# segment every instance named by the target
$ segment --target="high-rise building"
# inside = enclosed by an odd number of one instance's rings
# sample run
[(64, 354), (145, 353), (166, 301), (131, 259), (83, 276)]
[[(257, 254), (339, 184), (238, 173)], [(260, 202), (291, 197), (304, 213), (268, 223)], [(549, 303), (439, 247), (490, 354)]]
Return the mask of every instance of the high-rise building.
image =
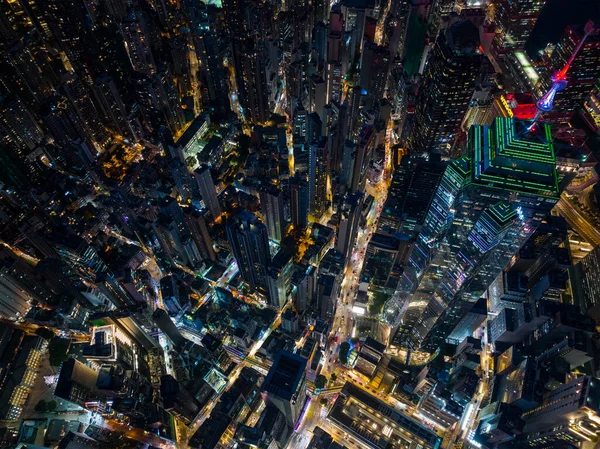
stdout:
[(261, 188), (259, 192), (262, 216), (267, 225), (270, 240), (279, 243), (283, 238), (286, 225), (284, 210), (284, 198), (283, 191), (274, 185), (269, 185)]
[(144, 29), (144, 22), (142, 18), (132, 10), (121, 23), (121, 33), (125, 42), (127, 51), (133, 70), (150, 75), (156, 73), (156, 64), (153, 57), (148, 36)]
[(287, 303), (288, 293), (291, 287), (291, 280), (293, 272), (293, 260), (291, 256), (283, 251), (279, 251), (274, 257), (267, 270), (267, 288), (269, 299), (269, 303), (276, 308), (280, 309)]
[(19, 97), (14, 96), (0, 99), (0, 129), (1, 133), (0, 138), (11, 145), (13, 149), (19, 152), (25, 150), (27, 154), (29, 150), (35, 149), (44, 137), (44, 133), (29, 110)]
[(356, 192), (351, 194), (346, 195), (339, 211), (339, 226), (336, 241), (336, 250), (342, 254), (346, 260), (351, 256), (356, 240), (359, 228), (359, 223), (361, 215), (364, 196), (361, 192)]
[(553, 104), (553, 110), (544, 114), (544, 118), (553, 122), (568, 122), (574, 115), (594, 89), (600, 76), (600, 24), (596, 24), (591, 33), (587, 37), (583, 26), (568, 26), (550, 57), (547, 70), (539, 79), (534, 91), (537, 98), (542, 97), (553, 85), (553, 75), (564, 68), (583, 39), (585, 40), (569, 66), (566, 74), (567, 84), (565, 88), (556, 94)]
[(362, 55), (360, 75), (360, 86), (363, 90), (365, 98), (365, 107), (369, 108), (373, 107), (375, 103), (382, 99), (388, 79), (392, 59), (389, 50), (385, 47), (377, 45), (373, 43), (366, 44)]
[(547, 0), (494, 0), (495, 22), (498, 26), (499, 30), (496, 37), (498, 41), (495, 45), (506, 48), (523, 48), (529, 37)]
[(236, 75), (239, 102), (243, 109), (246, 120), (255, 123), (265, 123), (269, 119), (270, 113), (268, 97), (268, 89), (266, 73), (266, 61), (261, 52), (257, 49), (257, 45), (249, 39), (238, 39), (234, 45), (234, 68)]
[(600, 316), (600, 272), (597, 267), (600, 267), (600, 247), (597, 247), (592, 251), (578, 263), (569, 269), (569, 273), (573, 295), (573, 301), (579, 307), (581, 311), (589, 313), (594, 317)]
[(98, 77), (93, 87), (93, 91), (95, 98), (103, 117), (104, 121), (110, 129), (114, 132), (123, 137), (132, 141), (138, 140), (140, 136), (128, 119), (127, 111), (115, 82), (109, 75)]
[(251, 287), (265, 289), (266, 287), (266, 271), (270, 260), (270, 256), (267, 229), (264, 223), (260, 221), (256, 215), (246, 210), (242, 210), (233, 215), (228, 221), (226, 225), (226, 232), (229, 243), (243, 280)]
[(576, 377), (572, 376), (566, 383), (551, 391), (545, 395), (543, 403), (539, 406), (523, 413), (521, 417), (525, 422), (523, 433), (520, 438), (523, 444), (530, 447), (550, 447), (557, 447), (560, 442), (568, 443), (574, 445), (590, 441), (589, 436), (596, 433), (597, 421), (600, 410), (599, 394), (600, 380), (591, 376)]
[(202, 64), (202, 68), (208, 92), (208, 103), (214, 115), (218, 117), (225, 117), (231, 112), (226, 74), (223, 68), (223, 59), (219, 51), (218, 45), (218, 41), (215, 35), (213, 24), (207, 24), (202, 30), (198, 37), (200, 57)]
[(389, 234), (400, 232), (411, 234), (419, 232), (446, 167), (446, 163), (441, 161), (439, 155), (430, 154), (428, 160), (424, 159), (421, 155), (407, 155), (403, 157), (400, 164), (394, 172), (391, 185), (388, 190), (388, 195), (378, 222), (378, 232)]
[(463, 301), (472, 302), (476, 301), (542, 221), (559, 199), (560, 190), (552, 137), (549, 126), (540, 127), (539, 135), (526, 134), (527, 123), (513, 119), (497, 118), (491, 127), (473, 126), (470, 130), (467, 146), (472, 157), (464, 157), (452, 162), (445, 171), (405, 270), (401, 284), (387, 310), (388, 322), (397, 326), (403, 320), (403, 327), (411, 329), (409, 340), (412, 346), (420, 347), (437, 320), (448, 307), (459, 307)]
[(213, 220), (220, 216), (222, 211), (219, 202), (215, 186), (211, 175), (209, 165), (203, 165), (194, 171), (194, 176), (203, 201), (206, 207), (212, 216)]
[(320, 119), (324, 117), (324, 107), (326, 103), (327, 97), (327, 84), (323, 78), (314, 74), (310, 78), (309, 94), (309, 98), (310, 112), (319, 114)]
[(308, 224), (308, 217), (310, 201), (309, 185), (306, 179), (302, 176), (297, 175), (290, 179), (290, 204), (292, 225), (297, 229), (304, 229)]
[(328, 209), (327, 186), (329, 174), (329, 164), (328, 155), (327, 138), (321, 137), (311, 143), (309, 150), (309, 179), (312, 181), (308, 184), (310, 211), (316, 217), (320, 217)]
[(276, 356), (274, 361), (262, 385), (262, 393), (266, 402), (273, 405), (279, 409), (285, 416), (287, 424), (292, 427), (296, 424), (299, 418), (306, 399), (306, 373), (308, 360), (300, 356), (287, 351), (280, 351)]
[(410, 152), (448, 152), (460, 128), (461, 122), (467, 110), (484, 57), (480, 49), (479, 29), (469, 20), (460, 20), (439, 35), (426, 68), (416, 107), (413, 131), (409, 137), (408, 147)]

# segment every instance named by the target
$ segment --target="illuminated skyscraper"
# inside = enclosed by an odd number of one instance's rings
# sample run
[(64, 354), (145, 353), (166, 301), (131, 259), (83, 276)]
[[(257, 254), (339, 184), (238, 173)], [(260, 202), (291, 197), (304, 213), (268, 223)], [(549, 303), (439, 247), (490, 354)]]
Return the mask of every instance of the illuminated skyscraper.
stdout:
[(424, 80), (416, 105), (414, 130), (409, 137), (408, 147), (411, 152), (446, 152), (453, 143), (469, 104), (475, 86), (475, 82), (485, 57), (480, 50), (479, 29), (470, 20), (461, 20), (452, 25), (449, 29), (439, 35), (424, 74)]
[(541, 127), (539, 136), (527, 134), (527, 123), (513, 119), (497, 118), (492, 126), (472, 126), (469, 133), (468, 152), (471, 156), (455, 160), (447, 167), (433, 200), (394, 299), (388, 304), (387, 320), (397, 327), (401, 322), (405, 328), (410, 328), (409, 345), (415, 347), (421, 346), (439, 317), (450, 307), (455, 308), (476, 301), (558, 201), (560, 192), (553, 142), (549, 126)]
[(525, 45), (547, 0), (493, 0), (495, 7), (495, 22), (498, 26), (500, 32), (498, 33), (496, 38), (500, 47), (516, 47), (521, 48)]

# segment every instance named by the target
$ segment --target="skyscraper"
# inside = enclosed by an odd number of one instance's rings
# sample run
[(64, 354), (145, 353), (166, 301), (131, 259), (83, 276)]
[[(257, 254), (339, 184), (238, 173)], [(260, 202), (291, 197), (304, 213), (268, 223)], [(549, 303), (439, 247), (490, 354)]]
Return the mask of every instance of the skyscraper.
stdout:
[(536, 23), (540, 13), (547, 0), (496, 0), (492, 2), (495, 8), (495, 21), (497, 24), (500, 32), (496, 34), (497, 45), (501, 47), (513, 47), (522, 48), (527, 41)]
[(351, 256), (356, 239), (359, 227), (359, 222), (361, 214), (364, 194), (358, 192), (346, 195), (340, 209), (340, 213), (339, 225), (336, 242), (336, 249), (343, 255), (346, 260)]
[(261, 222), (256, 215), (246, 210), (242, 210), (231, 217), (226, 224), (226, 234), (233, 254), (238, 266), (242, 278), (251, 288), (266, 289), (266, 271), (270, 260), (270, 256), (267, 229), (264, 223)]
[(285, 416), (287, 424), (292, 427), (297, 423), (306, 398), (306, 372), (308, 360), (300, 356), (287, 351), (280, 351), (276, 356), (274, 361), (262, 385), (262, 393), (266, 402), (271, 404), (278, 408)]
[(209, 104), (212, 109), (214, 115), (221, 117), (227, 116), (230, 112), (229, 93), (227, 83), (226, 73), (223, 68), (223, 59), (219, 53), (218, 42), (214, 29), (214, 23), (208, 23), (199, 35), (198, 38), (200, 57), (202, 64), (202, 69), (206, 83)]
[(391, 64), (390, 52), (387, 48), (371, 43), (365, 45), (362, 57), (360, 75), (360, 86), (365, 93), (365, 107), (369, 108), (373, 107), (375, 103), (382, 99), (387, 82)]
[(309, 194), (310, 211), (316, 217), (320, 217), (328, 208), (327, 185), (329, 174), (329, 164), (327, 146), (327, 140), (324, 136), (311, 143), (309, 150), (309, 178), (311, 181), (308, 186)]
[(274, 185), (268, 185), (261, 188), (259, 192), (262, 216), (267, 225), (269, 239), (275, 242), (280, 243), (283, 237), (286, 225), (284, 211), (284, 198), (283, 191)]
[(463, 157), (452, 162), (445, 171), (411, 255), (400, 286), (387, 310), (388, 321), (397, 326), (402, 320), (404, 328), (410, 328), (409, 344), (419, 348), (440, 315), (449, 307), (459, 307), (463, 301), (475, 302), (558, 201), (560, 192), (552, 137), (549, 126), (542, 127), (539, 135), (526, 134), (527, 123), (512, 119), (496, 118), (492, 126), (472, 126), (469, 133), (468, 150), (472, 157)]
[(199, 190), (205, 205), (211, 214), (213, 220), (221, 215), (221, 208), (219, 203), (215, 186), (210, 172), (210, 168), (206, 165), (202, 165), (201, 167), (195, 170), (194, 175)]
[(293, 261), (291, 256), (283, 251), (279, 251), (274, 257), (267, 270), (267, 288), (269, 300), (269, 304), (279, 309), (280, 309), (286, 305), (288, 297), (288, 291), (291, 286), (291, 280), (293, 272)]
[(464, 115), (467, 110), (484, 57), (480, 49), (479, 29), (470, 20), (460, 20), (439, 35), (424, 74), (424, 79), (416, 105), (414, 129), (409, 138), (408, 147), (411, 152), (447, 152), (453, 143)]
[(296, 175), (296, 176), (290, 179), (290, 204), (292, 225), (297, 229), (302, 229), (306, 227), (308, 223), (309, 201), (309, 184), (303, 176)]
[(522, 443), (531, 447), (537, 447), (550, 444), (554, 447), (558, 447), (559, 442), (572, 443), (583, 443), (590, 440), (589, 435), (594, 433), (585, 434), (576, 429), (582, 429), (595, 428), (600, 411), (599, 392), (600, 383), (598, 379), (591, 376), (576, 377), (571, 375), (569, 381), (545, 395), (543, 403), (539, 406), (522, 414), (522, 418), (525, 422), (522, 438)]

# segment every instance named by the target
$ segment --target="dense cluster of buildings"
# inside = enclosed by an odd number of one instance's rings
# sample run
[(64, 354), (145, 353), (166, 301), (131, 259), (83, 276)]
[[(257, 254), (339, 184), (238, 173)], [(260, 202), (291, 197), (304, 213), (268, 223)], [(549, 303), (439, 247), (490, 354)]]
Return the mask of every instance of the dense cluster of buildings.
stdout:
[(588, 22), (565, 23), (558, 39), (536, 53), (530, 47), (546, 0), (369, 0), (311, 1), (10, 0), (0, 6), (0, 447), (93, 448), (429, 449), (452, 448), (596, 448), (600, 443), (600, 195), (597, 162), (600, 122), (600, 11), (591, 11)]

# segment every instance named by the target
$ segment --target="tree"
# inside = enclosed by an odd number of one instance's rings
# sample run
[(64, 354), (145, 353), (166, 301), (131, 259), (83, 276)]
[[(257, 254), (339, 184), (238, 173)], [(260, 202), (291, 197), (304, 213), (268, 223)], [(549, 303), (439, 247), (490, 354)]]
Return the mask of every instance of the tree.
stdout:
[(52, 412), (56, 410), (57, 406), (57, 402), (54, 400), (47, 402), (47, 410), (50, 412)]
[(51, 340), (55, 335), (53, 331), (47, 328), (43, 327), (40, 327), (36, 329), (35, 334), (47, 340)]
[(42, 413), (47, 411), (47, 405), (46, 401), (42, 400), (40, 400), (36, 405), (34, 409), (34, 410), (38, 412), (42, 412)]
[(327, 378), (324, 376), (320, 374), (316, 377), (315, 382), (315, 387), (319, 389), (323, 389), (325, 386), (327, 382)]
[(347, 342), (343, 342), (340, 344), (339, 359), (342, 364), (346, 364), (348, 361), (348, 356), (350, 349), (350, 344)]

